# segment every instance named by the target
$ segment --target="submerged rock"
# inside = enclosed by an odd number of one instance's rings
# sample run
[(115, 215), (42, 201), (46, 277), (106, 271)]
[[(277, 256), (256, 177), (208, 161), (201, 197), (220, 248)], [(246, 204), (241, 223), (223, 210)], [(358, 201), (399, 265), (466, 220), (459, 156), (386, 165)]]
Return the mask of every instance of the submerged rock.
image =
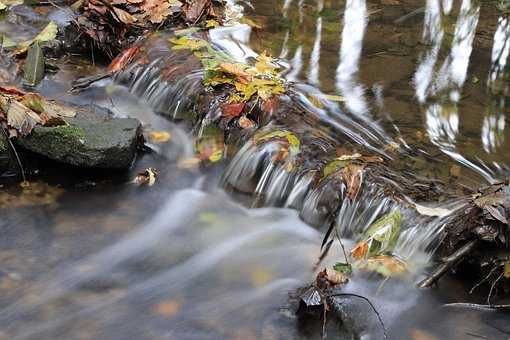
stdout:
[(26, 149), (60, 162), (79, 167), (114, 168), (118, 169), (129, 168), (135, 159), (137, 146), (141, 138), (141, 124), (138, 120), (130, 118), (115, 118), (108, 110), (97, 107), (82, 106), (77, 108), (76, 118), (65, 118), (68, 125), (50, 127), (46, 126), (36, 126), (28, 136), (18, 139), (15, 143)]

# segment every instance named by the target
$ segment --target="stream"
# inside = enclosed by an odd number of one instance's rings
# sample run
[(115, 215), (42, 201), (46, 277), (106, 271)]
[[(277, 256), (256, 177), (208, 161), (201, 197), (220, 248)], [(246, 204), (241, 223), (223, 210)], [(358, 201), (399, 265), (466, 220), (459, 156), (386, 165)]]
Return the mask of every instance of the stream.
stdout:
[[(332, 150), (363, 150), (392, 159), (392, 179), (407, 173), (443, 181), (457, 196), (508, 176), (510, 161), (510, 133), (508, 117), (510, 38), (510, 19), (496, 5), (497, 1), (453, 0), (255, 0), (229, 4), (261, 28), (241, 24), (209, 30), (210, 42), (241, 62), (265, 52), (280, 59), (284, 78), (292, 83), (292, 102), (314, 119), (297, 119), (285, 127), (269, 123), (264, 131), (292, 128), (309, 157), (300, 173), (291, 173), (269, 161), (278, 151), (277, 143), (256, 144), (248, 138), (223, 150), (223, 159), (208, 166), (191, 166), (198, 149), (223, 147), (223, 136), (210, 123), (215, 117), (214, 109), (199, 127), (190, 128), (185, 118), (190, 112), (189, 99), (201, 82), (201, 69), (190, 69), (175, 82), (164, 82), (161, 65), (186, 65), (187, 61), (172, 53), (165, 34), (148, 41), (149, 63), (141, 66), (135, 62), (111, 79), (104, 79), (78, 93), (67, 92), (75, 78), (104, 72), (105, 68), (73, 55), (58, 61), (59, 72), (47, 76), (36, 89), (41, 95), (82, 105), (103, 105), (121, 117), (137, 117), (147, 129), (171, 133), (170, 143), (148, 143), (153, 152), (142, 153), (129, 172), (82, 170), (60, 166), (40, 168), (32, 193), (21, 192), (16, 185), (5, 184), (0, 192), (0, 339), (321, 339), (321, 324), (301, 323), (296, 313), (296, 291), (313, 281), (320, 270), (344, 258), (337, 242), (317, 269), (324, 232), (324, 205), (335, 200), (328, 183), (311, 188), (312, 169)], [(335, 221), (344, 245), (350, 249), (356, 242), (355, 236), (373, 223), (383, 212), (401, 208), (404, 223), (394, 251), (411, 265), (406, 277), (384, 281), (379, 277), (356, 272), (343, 290), (368, 298), (382, 318), (390, 339), (510, 339), (510, 314), (496, 311), (443, 305), (458, 302), (486, 303), (481, 290), (468, 293), (476, 283), (447, 277), (430, 289), (415, 288), (432, 264), (434, 252), (447, 217), (424, 216), (389, 199), (377, 185), (367, 185), (355, 201), (340, 200)], [(39, 31), (48, 20), (69, 21), (70, 12), (49, 6), (39, 11), (20, 5), (0, 22), (0, 32), (25, 39)], [(376, 326), (361, 334), (345, 331), (329, 332), (333, 339), (383, 339), (382, 329)], [(136, 174), (150, 167), (159, 169), (156, 185), (143, 187), (131, 183)], [(455, 211), (458, 201), (442, 197), (419, 204)], [(0, 72), (1, 80), (19, 85), (13, 65), (4, 64)], [(357, 321), (375, 317), (368, 308), (350, 316)]]

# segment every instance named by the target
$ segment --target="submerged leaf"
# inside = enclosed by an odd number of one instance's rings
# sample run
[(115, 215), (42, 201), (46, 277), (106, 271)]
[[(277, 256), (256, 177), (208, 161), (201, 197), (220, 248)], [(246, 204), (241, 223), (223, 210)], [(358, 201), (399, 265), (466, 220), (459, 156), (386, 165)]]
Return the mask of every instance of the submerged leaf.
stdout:
[(45, 60), (44, 59), (43, 53), (38, 41), (36, 40), (28, 49), (27, 59), (24, 68), (24, 79), (28, 86), (34, 86), (38, 84), (42, 79), (44, 75)]
[(134, 183), (140, 185), (145, 185), (152, 186), (155, 184), (157, 175), (157, 170), (153, 168), (148, 168), (143, 172), (139, 173), (135, 178), (133, 182)]
[(402, 260), (390, 255), (379, 255), (367, 259), (366, 262), (362, 263), (359, 267), (367, 270), (376, 272), (386, 277), (393, 277), (397, 275), (401, 274), (407, 271), (407, 263)]
[(171, 134), (169, 132), (163, 131), (151, 131), (149, 134), (149, 140), (154, 143), (164, 143), (168, 142), (171, 138)]

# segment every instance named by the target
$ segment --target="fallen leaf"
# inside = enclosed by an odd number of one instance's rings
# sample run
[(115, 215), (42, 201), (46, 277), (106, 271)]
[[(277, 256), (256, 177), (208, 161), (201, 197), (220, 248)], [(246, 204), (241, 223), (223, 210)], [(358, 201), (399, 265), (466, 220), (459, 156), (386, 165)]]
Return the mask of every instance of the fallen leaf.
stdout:
[(222, 113), (222, 117), (224, 117), (230, 120), (231, 119), (237, 117), (242, 113), (245, 106), (245, 103), (241, 102), (242, 103), (226, 103), (221, 105)]
[(133, 16), (129, 13), (119, 8), (115, 7), (113, 7), (115, 15), (114, 17), (118, 18), (121, 22), (127, 25), (129, 25), (137, 21), (137, 18)]
[(10, 127), (14, 128), (17, 132), (23, 136), (25, 136), (29, 134), (37, 124), (41, 124), (42, 122), (39, 116), (33, 111), (21, 103), (13, 99), (9, 104), (8, 108), (6, 112), (7, 116), (7, 122)]
[(54, 40), (56, 38), (58, 31), (58, 27), (56, 23), (52, 21), (50, 21), (45, 28), (33, 39), (34, 43), (35, 41), (42, 42), (46, 42)]
[(250, 272), (250, 276), (252, 285), (256, 287), (258, 287), (264, 285), (268, 283), (272, 280), (274, 275), (267, 269), (263, 267), (254, 267)]
[(27, 57), (24, 68), (24, 75), (23, 77), (28, 86), (34, 86), (38, 84), (42, 79), (44, 75), (45, 62), (43, 53), (38, 41), (36, 39), (29, 47)]
[(145, 171), (138, 174), (133, 181), (133, 183), (140, 185), (145, 185), (152, 186), (155, 184), (157, 176), (157, 170), (153, 168), (147, 168)]
[(140, 46), (136, 45), (135, 45), (123, 51), (113, 60), (112, 61), (108, 67), (108, 72), (111, 73), (115, 73), (124, 69), (134, 58), (137, 55), (140, 50)]
[(192, 0), (185, 10), (186, 20), (194, 24), (199, 21), (206, 11), (207, 7), (211, 6), (211, 0)]
[(350, 279), (343, 273), (330, 268), (326, 268), (325, 270), (326, 272), (327, 278), (330, 284), (334, 286), (336, 285), (343, 284), (347, 283)]
[(351, 163), (342, 169), (342, 178), (346, 186), (347, 190), (346, 195), (349, 199), (354, 200), (361, 188), (363, 180), (364, 169), (364, 165), (358, 165)]
[(358, 260), (361, 259), (365, 258), (367, 256), (369, 248), (369, 245), (367, 241), (361, 241), (352, 249), (350, 253), (353, 258)]
[(247, 129), (252, 128), (256, 126), (256, 123), (248, 118), (243, 116), (239, 118), (238, 123), (239, 127), (240, 127), (243, 129)]
[(510, 278), (510, 260), (507, 260), (505, 263), (504, 267), (504, 271), (503, 273), (505, 278)]
[(320, 293), (316, 287), (312, 286), (309, 288), (302, 294), (300, 296), (301, 301), (308, 307), (313, 306), (318, 306), (323, 304), (322, 298)]
[(181, 303), (179, 301), (173, 300), (166, 300), (156, 304), (153, 308), (154, 313), (168, 318), (175, 316), (179, 311), (181, 307)]
[(169, 132), (163, 131), (151, 131), (149, 134), (149, 140), (154, 143), (164, 143), (168, 142), (171, 138), (171, 134)]
[(347, 263), (344, 263), (338, 262), (333, 266), (333, 269), (348, 276), (352, 275), (352, 268), (351, 264)]
[(360, 267), (367, 270), (376, 272), (386, 277), (393, 277), (403, 273), (407, 271), (407, 266), (406, 262), (395, 257), (390, 255), (380, 255), (371, 257), (366, 260), (366, 263), (361, 264)]
[(443, 217), (448, 215), (452, 213), (452, 211), (451, 210), (439, 207), (429, 207), (418, 204), (415, 204), (415, 208), (421, 215), (430, 216)]

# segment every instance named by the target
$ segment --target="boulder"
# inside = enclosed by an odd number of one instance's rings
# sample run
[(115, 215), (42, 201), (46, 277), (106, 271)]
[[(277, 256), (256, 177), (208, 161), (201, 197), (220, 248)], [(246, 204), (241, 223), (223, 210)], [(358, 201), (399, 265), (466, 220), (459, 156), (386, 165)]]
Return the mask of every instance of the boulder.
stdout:
[(138, 120), (130, 118), (117, 118), (108, 110), (95, 106), (78, 106), (75, 118), (64, 118), (69, 125), (63, 125), (51, 127), (47, 126), (36, 126), (28, 136), (16, 140), (17, 145), (31, 151), (45, 156), (50, 159), (78, 167), (124, 169), (131, 166), (136, 156), (138, 144), (141, 140), (141, 124)]

